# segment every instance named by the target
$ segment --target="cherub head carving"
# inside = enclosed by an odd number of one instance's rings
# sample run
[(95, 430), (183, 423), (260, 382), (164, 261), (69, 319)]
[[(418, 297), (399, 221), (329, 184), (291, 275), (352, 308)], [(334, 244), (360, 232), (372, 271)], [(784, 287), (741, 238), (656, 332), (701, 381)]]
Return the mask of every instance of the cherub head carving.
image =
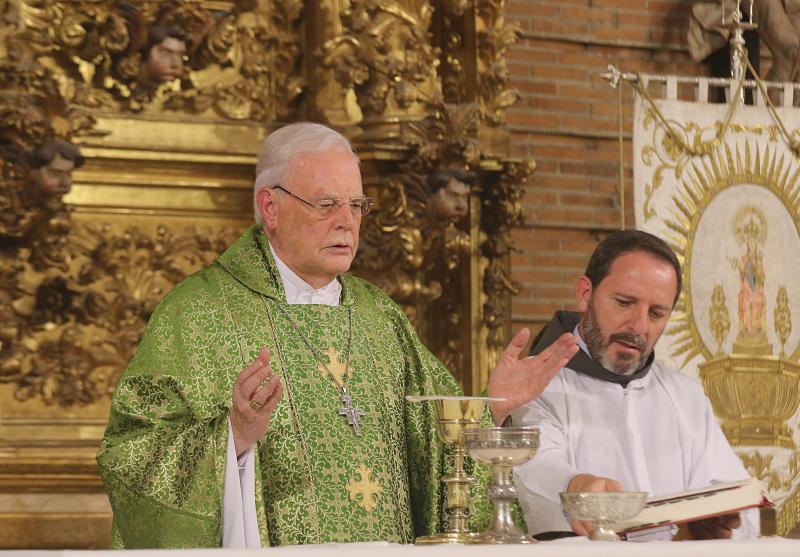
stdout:
[(446, 168), (437, 171), (427, 177), (425, 188), (429, 196), (426, 207), (427, 212), (432, 221), (444, 224), (457, 222), (464, 218), (469, 212), (469, 200), (470, 188), (476, 181), (476, 175), (471, 172), (456, 168)]
[(176, 27), (164, 25), (155, 25), (148, 28), (148, 41), (142, 52), (142, 72), (141, 79), (144, 84), (156, 85), (174, 80), (182, 75), (184, 71), (184, 59), (190, 44), (188, 35)]
[(35, 197), (45, 200), (65, 195), (70, 191), (72, 183), (72, 173), (74, 169), (79, 168), (84, 164), (85, 160), (78, 147), (62, 139), (52, 139), (34, 148), (28, 155), (28, 161), (30, 166), (29, 179)]

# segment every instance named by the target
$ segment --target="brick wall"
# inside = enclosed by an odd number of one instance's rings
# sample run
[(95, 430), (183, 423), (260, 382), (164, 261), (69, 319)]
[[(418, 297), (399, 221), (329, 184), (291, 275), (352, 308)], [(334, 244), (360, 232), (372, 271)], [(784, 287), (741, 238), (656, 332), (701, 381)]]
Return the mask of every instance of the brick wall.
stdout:
[[(513, 298), (512, 315), (515, 330), (524, 325), (537, 330), (560, 308), (574, 309), (574, 280), (581, 274), (597, 240), (620, 226), (618, 111), (618, 93), (600, 76), (611, 63), (623, 71), (693, 75), (705, 75), (705, 67), (692, 61), (685, 46), (690, 4), (684, 0), (508, 0), (506, 13), (508, 20), (520, 24), (522, 36), (509, 52), (508, 61), (512, 78), (511, 83), (523, 95), (519, 103), (509, 112), (508, 121), (514, 137), (515, 155), (536, 160), (537, 169), (525, 195), (526, 223), (514, 231), (514, 239), (521, 252), (512, 256), (512, 276), (524, 285), (521, 293)], [(631, 151), (632, 94), (629, 87), (623, 87), (624, 180), (626, 184), (625, 219), (627, 226), (633, 226)]]

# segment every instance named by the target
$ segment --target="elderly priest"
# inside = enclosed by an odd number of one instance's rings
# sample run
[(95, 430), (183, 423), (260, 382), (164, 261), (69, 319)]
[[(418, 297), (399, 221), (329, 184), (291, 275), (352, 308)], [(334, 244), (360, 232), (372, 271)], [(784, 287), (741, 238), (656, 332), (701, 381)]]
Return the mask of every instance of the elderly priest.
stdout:
[[(258, 158), (254, 196), (256, 222), (214, 264), (184, 280), (165, 297), (152, 316), (136, 354), (117, 387), (98, 461), (113, 508), (113, 546), (118, 547), (260, 547), (273, 545), (384, 540), (404, 543), (439, 530), (442, 523), (440, 477), (443, 471), (443, 447), (436, 435), (436, 417), (430, 405), (406, 403), (405, 395), (458, 394), (459, 386), (447, 370), (421, 343), (401, 309), (372, 284), (346, 274), (357, 251), (361, 219), (369, 212), (372, 200), (364, 196), (358, 162), (347, 139), (321, 124), (302, 123), (286, 126), (269, 135)], [(530, 333), (523, 329), (512, 340), (490, 378), (489, 394), (508, 398), (491, 406), (493, 421), (500, 424), (515, 407), (535, 397), (577, 350), (575, 337), (568, 333), (535, 358), (517, 358)]]

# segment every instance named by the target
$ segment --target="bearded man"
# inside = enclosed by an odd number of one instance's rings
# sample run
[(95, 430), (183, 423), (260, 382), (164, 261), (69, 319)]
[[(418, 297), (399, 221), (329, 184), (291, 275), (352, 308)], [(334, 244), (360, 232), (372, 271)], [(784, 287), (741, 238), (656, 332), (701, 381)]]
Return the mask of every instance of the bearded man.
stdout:
[[(655, 362), (654, 346), (662, 334), (680, 292), (682, 275), (677, 257), (664, 241), (646, 232), (633, 230), (613, 233), (603, 240), (592, 254), (585, 273), (576, 283), (577, 306), (581, 313), (559, 311), (535, 342), (531, 353), (541, 353), (565, 332), (574, 332), (581, 348), (539, 397), (512, 413), (513, 424), (540, 427), (540, 447), (534, 459), (515, 470), (528, 530), (536, 536), (550, 537), (562, 532), (588, 536), (591, 526), (578, 521), (567, 522), (560, 508), (559, 492), (645, 491), (654, 496), (705, 487), (713, 483), (746, 479), (748, 474), (723, 435), (701, 386), (695, 381)], [(689, 531), (695, 539), (758, 536), (758, 511), (752, 510), (689, 524)], [(672, 539), (674, 527), (639, 534), (640, 539)]]
[[(458, 394), (459, 386), (447, 369), (423, 346), (401, 308), (372, 284), (346, 274), (359, 246), (359, 227), (373, 201), (364, 195), (358, 161), (346, 137), (320, 124), (298, 123), (275, 130), (265, 141), (256, 169), (254, 200), (256, 223), (211, 266), (187, 278), (165, 297), (151, 318), (137, 352), (115, 390), (107, 432), (97, 458), (113, 509), (113, 546), (118, 547), (258, 547), (297, 544), (381, 541), (409, 543), (417, 536), (433, 534), (443, 526), (441, 478), (445, 460), (432, 404), (408, 404), (406, 395)], [(518, 359), (531, 334), (524, 329), (514, 337), (490, 377), (488, 393), (508, 400), (493, 403), (487, 422), (502, 423), (513, 408), (535, 397), (578, 349), (570, 332), (538, 356)]]

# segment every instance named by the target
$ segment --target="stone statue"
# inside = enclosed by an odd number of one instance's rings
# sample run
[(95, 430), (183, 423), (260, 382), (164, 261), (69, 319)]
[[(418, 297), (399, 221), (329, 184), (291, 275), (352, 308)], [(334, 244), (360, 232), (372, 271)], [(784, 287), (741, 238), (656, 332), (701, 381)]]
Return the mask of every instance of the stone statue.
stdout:
[[(773, 64), (764, 78), (769, 81), (788, 82), (798, 81), (798, 63), (800, 59), (800, 0), (753, 0), (753, 22), (758, 25), (758, 36), (767, 46), (772, 54)], [(688, 35), (689, 50), (694, 60), (701, 61), (716, 51), (727, 46), (730, 30), (722, 28), (723, 7), (718, 0), (702, 0), (693, 2)], [(724, 0), (725, 20), (729, 22), (738, 0)], [(741, 0), (741, 8), (744, 13), (743, 19), (749, 21), (750, 1)], [(757, 56), (757, 52), (750, 52), (751, 60)]]

